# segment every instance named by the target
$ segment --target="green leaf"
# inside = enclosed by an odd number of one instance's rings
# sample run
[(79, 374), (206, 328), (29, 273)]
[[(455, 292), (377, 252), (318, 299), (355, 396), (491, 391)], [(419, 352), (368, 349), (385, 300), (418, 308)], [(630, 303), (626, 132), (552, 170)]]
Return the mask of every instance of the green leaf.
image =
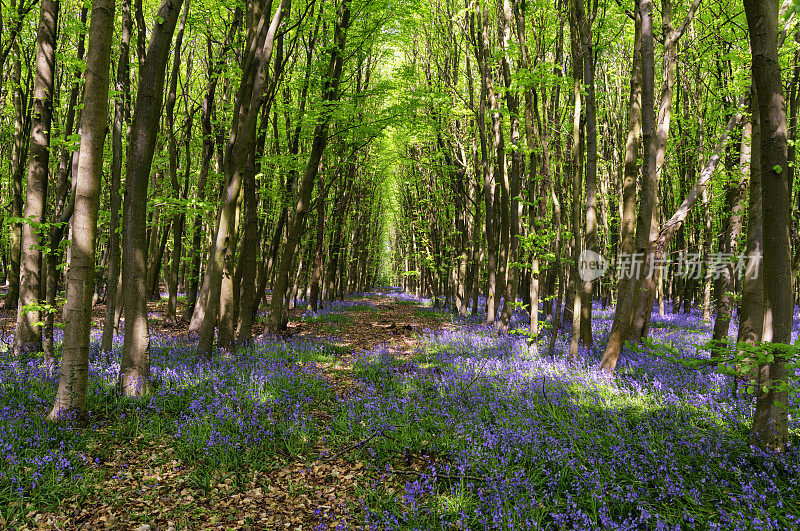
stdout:
[(773, 168), (773, 169), (777, 174), (781, 174), (783, 170), (781, 166), (779, 165), (775, 165)]

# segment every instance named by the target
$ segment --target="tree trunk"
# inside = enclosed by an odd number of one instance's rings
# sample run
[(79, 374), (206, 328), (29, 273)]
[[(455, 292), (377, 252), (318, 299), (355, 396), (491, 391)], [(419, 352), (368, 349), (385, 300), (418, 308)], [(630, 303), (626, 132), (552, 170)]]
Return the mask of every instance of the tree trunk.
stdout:
[(581, 86), (584, 73), (583, 60), (574, 7), (582, 0), (575, 0), (570, 13), (573, 78), (573, 94), (572, 98), (574, 105), (572, 118), (573, 122), (572, 126), (570, 150), (571, 158), (570, 169), (572, 180), (572, 261), (570, 286), (574, 289), (572, 297), (572, 331), (569, 354), (569, 360), (574, 362), (577, 358), (580, 338), (582, 303), (579, 285), (580, 276), (579, 272), (581, 248), (581, 219), (580, 212), (583, 163), (582, 142), (582, 93)]
[[(220, 73), (223, 65), (225, 57), (241, 22), (242, 14), (241, 7), (236, 7), (226, 38), (219, 55), (213, 64), (209, 64), (208, 73), (208, 84), (201, 108), (201, 126), (203, 142), (201, 163), (197, 186), (197, 199), (201, 204), (205, 199), (208, 172), (214, 152), (214, 132), (212, 124), (212, 120), (215, 113), (215, 95)], [(205, 303), (206, 297), (202, 296), (198, 299), (202, 239), (203, 213), (196, 213), (193, 225), (191, 254), (193, 255), (190, 276), (190, 288), (187, 294), (187, 302), (183, 318), (190, 321), (190, 331), (198, 331), (205, 309)], [(207, 37), (207, 45), (208, 57), (212, 56), (212, 43), (210, 37)], [(206, 285), (203, 290), (208, 290)]]
[(180, 11), (181, 0), (163, 0), (156, 19), (161, 22), (157, 22), (152, 29), (150, 42), (140, 72), (135, 111), (127, 154), (127, 170), (123, 210), (123, 305), (125, 317), (124, 338), (118, 386), (119, 390), (127, 396), (140, 396), (150, 393), (150, 338), (147, 317), (147, 296), (145, 283), (147, 279), (146, 225), (147, 192), (159, 123), (165, 73), (173, 34)]
[(334, 209), (334, 228), (332, 242), (329, 253), (327, 263), (325, 286), (325, 300), (330, 301), (335, 300), (337, 272), (343, 267), (344, 262), (343, 258), (342, 241), (345, 222), (345, 213), (349, 208), (352, 192), (353, 181), (355, 177), (356, 165), (351, 163), (348, 169), (344, 174), (346, 179), (345, 190)]
[[(76, 69), (69, 98), (64, 129), (64, 145), (61, 149), (58, 171), (58, 178), (54, 212), (52, 217), (53, 223), (48, 232), (49, 238), (49, 252), (47, 253), (45, 283), (45, 303), (49, 309), (44, 317), (44, 330), (43, 345), (45, 364), (48, 370), (54, 368), (55, 351), (54, 342), (54, 313), (59, 273), (57, 267), (60, 262), (61, 254), (59, 247), (65, 233), (67, 224), (72, 215), (74, 201), (69, 201), (72, 189), (70, 176), (77, 173), (78, 159), (78, 150), (69, 149), (69, 138), (73, 131), (75, 123), (75, 114), (82, 75), (80, 69)], [(77, 57), (81, 62), (84, 58), (85, 46), (85, 34), (81, 33), (78, 38)], [(80, 13), (81, 23), (85, 25), (89, 9), (84, 6)]]
[[(486, 299), (487, 309), (486, 324), (493, 324), (495, 320), (499, 302), (498, 283), (498, 259), (496, 235), (495, 196), (495, 177), (489, 168), (489, 157), (488, 140), (486, 130), (486, 105), (491, 93), (492, 102), (496, 102), (491, 85), (491, 75), (489, 69), (489, 61), (488, 38), (485, 34), (487, 25), (484, 15), (479, 11), (477, 24), (473, 15), (470, 20), (470, 28), (472, 36), (476, 43), (476, 62), (479, 68), (481, 76), (481, 90), (477, 117), (481, 156), (481, 167), (484, 186), (485, 226), (487, 257), (487, 274)], [(493, 112), (493, 126), (496, 114), (499, 133), (499, 113)]]
[(727, 339), (733, 305), (733, 294), (735, 275), (733, 264), (731, 260), (735, 258), (739, 237), (741, 233), (743, 216), (750, 172), (750, 152), (752, 127), (749, 120), (744, 124), (740, 146), (738, 171), (739, 179), (734, 182), (731, 174), (726, 195), (726, 209), (730, 214), (725, 225), (725, 230), (721, 233), (719, 248), (721, 261), (726, 262), (714, 284), (716, 315), (714, 323), (713, 339), (718, 340)]
[[(158, 246), (154, 257), (151, 254), (151, 265), (148, 272), (148, 289), (147, 287), (148, 300), (155, 301), (161, 301), (161, 296), (160, 279), (166, 245), (170, 232), (172, 220), (168, 219), (166, 224), (161, 231), (157, 239), (155, 229), (151, 235), (154, 242), (158, 242)], [(158, 172), (157, 175), (163, 175)]]
[[(174, 46), (172, 66), (165, 109), (165, 127), (168, 138), (169, 173), (173, 196), (177, 199), (186, 194), (181, 194), (180, 184), (178, 180), (178, 147), (175, 132), (174, 110), (177, 98), (177, 86), (181, 63), (181, 51), (186, 18), (191, 0), (185, 0), (184, 10), (179, 22)], [(177, 290), (178, 278), (182, 248), (183, 229), (185, 218), (185, 207), (181, 207), (180, 211), (174, 213), (171, 220), (172, 234), (172, 251), (170, 259), (170, 266), (166, 273), (168, 289), (168, 302), (165, 317), (165, 323), (175, 324), (177, 307)], [(187, 79), (191, 68), (187, 62)], [(191, 134), (191, 125), (186, 132), (187, 137)], [(186, 168), (187, 184), (189, 175)], [(191, 159), (187, 155), (187, 162)]]
[[(758, 95), (760, 127), (760, 159), (762, 198), (770, 198), (762, 203), (764, 246), (764, 305), (765, 317), (763, 340), (779, 344), (789, 344), (791, 339), (793, 299), (791, 274), (790, 207), (791, 191), (789, 187), (787, 165), (787, 126), (777, 42), (778, 29), (776, 4), (769, 0), (745, 0), (744, 4), (750, 37), (752, 56), (753, 81)], [(782, 451), (788, 441), (788, 374), (785, 360), (776, 350), (774, 362), (759, 366), (758, 394), (751, 435), (752, 442), (762, 447)]]
[(207, 278), (209, 288), (205, 314), (202, 321), (197, 353), (207, 358), (211, 356), (217, 317), (220, 311), (220, 301), (222, 278), (229, 238), (233, 237), (232, 231), (235, 213), (248, 155), (253, 148), (256, 123), (265, 86), (267, 65), (270, 61), (279, 22), (290, 8), (288, 0), (282, 0), (270, 21), (268, 2), (254, 7), (252, 27), (248, 28), (247, 50), (242, 64), (243, 74), (237, 98), (237, 107), (231, 129), (225, 160), (225, 171), (228, 183), (226, 187), (216, 232), (209, 255)]
[(756, 92), (753, 88), (751, 98), (751, 122), (750, 179), (749, 186), (746, 253), (747, 263), (742, 282), (742, 292), (739, 310), (739, 324), (737, 342), (755, 343), (762, 340), (764, 321), (764, 301), (763, 272), (760, 267), (763, 256), (762, 209), (760, 131), (759, 106)]
[[(522, 158), (523, 154), (520, 142), (519, 98), (511, 88), (511, 72), (509, 55), (505, 53), (502, 60), (501, 68), (506, 90), (506, 105), (509, 111), (511, 126), (512, 159), (510, 180), (507, 172), (503, 170), (503, 194), (505, 198), (504, 215), (504, 223), (507, 227), (506, 246), (507, 265), (506, 270), (505, 299), (498, 330), (504, 333), (508, 332), (511, 317), (516, 306), (518, 277), (516, 265), (519, 245), (518, 235), (520, 231), (519, 214), (519, 203), (518, 199), (523, 162)], [(510, 0), (503, 0), (503, 16), (501, 20), (503, 49), (507, 50), (510, 45), (512, 29), (514, 22)]]
[[(643, 62), (642, 49), (644, 40), (642, 35), (644, 18), (641, 0), (636, 0), (635, 19), (635, 34), (630, 96), (629, 101), (629, 124), (626, 142), (623, 184), (623, 206), (620, 243), (620, 258), (617, 263), (622, 265), (622, 257), (632, 258), (636, 250), (636, 193), (638, 170), (639, 136), (642, 127), (643, 111)], [(614, 370), (631, 323), (635, 306), (636, 281), (631, 270), (629, 275), (621, 271), (617, 295), (617, 306), (610, 334), (608, 338), (601, 363), (601, 367), (609, 372)], [(647, 18), (649, 37), (653, 37), (649, 12)], [(652, 98), (649, 102), (648, 114), (652, 113)]]
[[(22, 182), (24, 167), (28, 152), (28, 126), (30, 119), (26, 114), (26, 103), (27, 97), (22, 87), (21, 66), (21, 59), (18, 43), (14, 42), (12, 46), (13, 50), (13, 62), (11, 78), (13, 94), (14, 123), (13, 142), (11, 154), (11, 217), (18, 219), (22, 217), (23, 206), (22, 191)], [(14, 221), (11, 225), (10, 232), (9, 250), (10, 258), (9, 287), (3, 307), (9, 309), (16, 309), (18, 305), (20, 274), (22, 224)]]
[(123, 0), (121, 5), (122, 11), (122, 28), (120, 40), (120, 48), (115, 87), (118, 93), (115, 97), (115, 109), (112, 133), (112, 157), (110, 187), (110, 213), (108, 246), (109, 250), (109, 267), (105, 317), (100, 349), (107, 354), (111, 352), (114, 333), (119, 321), (120, 305), (120, 253), (119, 216), (122, 200), (120, 193), (122, 166), (122, 151), (123, 125), (128, 119), (128, 94), (130, 90), (130, 44), (132, 29), (131, 0)]
[[(287, 227), (287, 241), (278, 264), (276, 279), (274, 285), (267, 325), (267, 329), (273, 333), (285, 328), (287, 320), (283, 307), (284, 301), (283, 296), (287, 290), (289, 270), (294, 258), (294, 253), (301, 236), (305, 218), (309, 207), (313, 186), (318, 174), (320, 161), (328, 140), (327, 135), (330, 119), (329, 113), (323, 113), (317, 120), (311, 151), (302, 180), (300, 181), (298, 197), (292, 218)], [(339, 88), (345, 56), (344, 51), (347, 33), (350, 23), (350, 0), (343, 0), (339, 7), (330, 59), (323, 87), (323, 105), (339, 100)]]
[(51, 124), (53, 109), (53, 94), (55, 70), (56, 34), (58, 26), (59, 0), (42, 0), (36, 42), (36, 78), (34, 86), (33, 115), (30, 142), (30, 156), (28, 166), (26, 201), (24, 215), (27, 221), (22, 225), (19, 294), (19, 300), (13, 349), (16, 356), (41, 350), (40, 312), (37, 308), (42, 302), (41, 268), (42, 262), (41, 241), (37, 225), (44, 221), (47, 202), (47, 190), (49, 170)]
[[(585, 200), (586, 208), (585, 251), (596, 253), (598, 249), (597, 226), (597, 199), (596, 195), (597, 163), (598, 156), (597, 149), (596, 102), (595, 93), (595, 59), (591, 23), (584, 9), (583, 0), (575, 0), (575, 10), (580, 36), (580, 46), (583, 59), (583, 81), (586, 92), (586, 120), (585, 129), (586, 141)], [(580, 340), (585, 347), (591, 346), (593, 342), (591, 325), (592, 309), (593, 279), (583, 279), (581, 293)]]
[(68, 419), (73, 415), (82, 416), (85, 411), (85, 403), (88, 380), (88, 363), (92, 305), (92, 295), (94, 291), (96, 234), (103, 162), (103, 147), (107, 122), (110, 54), (113, 31), (115, 0), (93, 0), (82, 117), (80, 155), (76, 179), (76, 192), (73, 223), (74, 231), (72, 242), (72, 262), (68, 274), (66, 300), (64, 308), (64, 331), (63, 354), (56, 400), (47, 419), (52, 420)]
[[(319, 309), (319, 305), (321, 292), (321, 285), (323, 270), (324, 247), (325, 227), (325, 205), (324, 196), (318, 197), (316, 216), (317, 214), (313, 271), (312, 273), (310, 299), (309, 303), (311, 310), (315, 312)], [(321, 191), (325, 185), (321, 178), (318, 186)]]

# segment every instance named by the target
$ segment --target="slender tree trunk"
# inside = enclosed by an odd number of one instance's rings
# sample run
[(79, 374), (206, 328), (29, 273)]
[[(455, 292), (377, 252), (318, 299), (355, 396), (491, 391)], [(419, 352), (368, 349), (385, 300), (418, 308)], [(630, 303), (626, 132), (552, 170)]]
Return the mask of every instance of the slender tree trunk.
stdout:
[[(174, 109), (177, 99), (177, 84), (180, 73), (182, 44), (186, 19), (190, 4), (190, 0), (185, 0), (184, 9), (179, 22), (174, 46), (172, 66), (165, 109), (165, 127), (168, 138), (169, 173), (173, 196), (177, 199), (181, 193), (181, 188), (178, 179), (178, 158), (179, 154), (175, 129)], [(183, 229), (185, 217), (185, 208), (173, 214), (171, 221), (172, 233), (172, 251), (170, 259), (170, 267), (166, 273), (168, 289), (168, 302), (164, 321), (169, 324), (175, 324), (177, 317), (177, 290), (180, 261), (182, 250)], [(187, 79), (191, 68), (187, 62)], [(191, 127), (189, 127), (185, 135), (190, 135)]]
[(122, 153), (123, 124), (127, 121), (128, 95), (130, 88), (130, 44), (132, 29), (131, 0), (123, 0), (121, 5), (122, 11), (122, 28), (120, 40), (120, 48), (115, 87), (118, 93), (115, 97), (115, 109), (112, 133), (112, 157), (110, 187), (110, 214), (108, 247), (109, 251), (109, 265), (108, 284), (104, 325), (100, 349), (107, 354), (111, 352), (114, 333), (119, 321), (120, 265), (120, 255), (119, 216), (122, 200), (120, 193), (122, 166)]
[(180, 11), (181, 0), (163, 0), (157, 16), (158, 21), (152, 30), (147, 53), (140, 70), (140, 78), (136, 101), (136, 105), (127, 154), (127, 168), (123, 214), (123, 305), (125, 317), (124, 337), (118, 387), (127, 396), (140, 396), (150, 393), (150, 337), (147, 319), (147, 303), (146, 282), (147, 278), (146, 225), (147, 191), (159, 122), (165, 73), (172, 37)]
[[(642, 36), (643, 22), (641, 0), (636, 0), (635, 17), (635, 34), (630, 96), (629, 101), (629, 124), (626, 142), (623, 182), (623, 208), (621, 225), (620, 250), (619, 264), (631, 259), (636, 251), (636, 192), (637, 188), (639, 141), (643, 117), (642, 50), (643, 40)], [(601, 364), (602, 368), (608, 371), (614, 370), (631, 323), (634, 309), (636, 281), (633, 271), (622, 272), (618, 285), (617, 306), (610, 334), (606, 344)], [(652, 23), (648, 13), (648, 24)], [(652, 33), (652, 27), (647, 28)]]
[(41, 274), (42, 257), (40, 236), (36, 225), (44, 221), (47, 202), (47, 190), (49, 170), (50, 140), (55, 72), (56, 37), (60, 4), (57, 0), (41, 0), (39, 22), (36, 43), (36, 78), (34, 86), (33, 117), (30, 141), (30, 155), (28, 167), (26, 200), (24, 216), (29, 221), (22, 225), (19, 294), (19, 302), (14, 340), (14, 352), (17, 356), (41, 350), (40, 310), (34, 308), (40, 304), (42, 295)]
[(82, 115), (80, 156), (76, 178), (76, 191), (72, 246), (72, 262), (68, 274), (66, 301), (64, 309), (65, 322), (63, 354), (56, 399), (48, 418), (52, 420), (67, 419), (73, 414), (82, 416), (85, 411), (85, 403), (88, 380), (88, 359), (95, 271), (95, 251), (105, 132), (107, 124), (110, 52), (113, 32), (115, 0), (93, 0), (87, 63), (84, 104)]
[(748, 197), (746, 258), (748, 263), (743, 276), (741, 302), (739, 308), (739, 324), (737, 342), (755, 343), (762, 340), (764, 321), (764, 293), (762, 264), (764, 245), (762, 229), (761, 150), (759, 107), (757, 93), (753, 87), (751, 98), (751, 149), (749, 191)]
[[(505, 301), (498, 329), (505, 334), (509, 330), (510, 320), (514, 310), (517, 296), (517, 286), (518, 282), (516, 265), (518, 252), (518, 235), (520, 231), (518, 201), (522, 168), (523, 164), (522, 155), (522, 147), (520, 141), (519, 98), (511, 89), (511, 76), (510, 59), (506, 53), (503, 57), (501, 67), (506, 90), (506, 104), (510, 117), (512, 149), (512, 159), (510, 180), (507, 172), (503, 170), (503, 194), (506, 204), (503, 209), (506, 219), (504, 223), (507, 227), (506, 245), (507, 267), (506, 266)], [(503, 0), (503, 16), (501, 20), (503, 49), (507, 50), (510, 45), (512, 30), (514, 23), (512, 8), (510, 0)]]
[(583, 62), (584, 58), (580, 48), (580, 41), (574, 6), (581, 0), (576, 0), (573, 4), (570, 15), (573, 76), (573, 98), (574, 103), (571, 146), (570, 151), (572, 158), (571, 166), (572, 182), (572, 269), (572, 279), (570, 283), (574, 290), (572, 300), (573, 304), (572, 317), (572, 334), (570, 343), (569, 360), (574, 362), (577, 358), (580, 336), (582, 302), (579, 285), (579, 272), (581, 248), (581, 220), (580, 212), (583, 163), (581, 139), (582, 133), (582, 94), (581, 85), (584, 74)]
[(343, 259), (342, 240), (345, 222), (345, 212), (348, 210), (352, 193), (353, 181), (355, 177), (355, 165), (351, 164), (345, 174), (346, 179), (345, 190), (334, 209), (334, 228), (333, 235), (327, 262), (325, 286), (325, 300), (330, 301), (334, 300), (336, 291), (336, 280), (338, 271), (343, 267)]
[[(160, 280), (162, 267), (164, 260), (164, 254), (169, 236), (172, 223), (171, 217), (156, 238), (155, 229), (151, 235), (153, 241), (158, 243), (155, 255), (151, 261), (151, 265), (148, 271), (148, 287), (147, 289), (148, 299), (152, 301), (161, 301), (161, 295)], [(156, 175), (164, 175), (160, 173)]]
[(240, 291), (240, 308), (238, 316), (237, 338), (240, 343), (250, 343), (252, 339), (252, 329), (254, 310), (257, 254), (260, 242), (260, 232), (258, 226), (258, 205), (255, 160), (253, 152), (248, 157), (247, 167), (245, 171), (243, 185), (245, 214), (243, 236), (243, 243), (241, 252), (242, 272)]
[[(703, 190), (702, 203), (708, 206), (703, 213), (703, 243), (702, 248), (703, 263), (710, 263), (713, 251), (713, 216), (712, 207), (710, 203), (710, 196), (708, 188)], [(711, 277), (707, 273), (702, 280), (703, 297), (702, 310), (702, 321), (710, 322), (711, 318)]]
[[(586, 163), (585, 184), (586, 224), (584, 249), (589, 252), (598, 252), (597, 224), (597, 205), (596, 188), (598, 155), (597, 150), (596, 102), (595, 93), (595, 61), (591, 23), (584, 9), (583, 0), (575, 0), (575, 9), (580, 36), (581, 54), (583, 58), (583, 81), (586, 92)], [(591, 325), (593, 284), (592, 279), (587, 279), (582, 282), (581, 297), (580, 338), (582, 345), (589, 347), (593, 342)]]
[[(643, 203), (650, 213), (649, 234), (649, 242), (651, 246), (659, 234), (659, 221), (658, 188), (665, 159), (666, 147), (668, 141), (676, 79), (677, 57), (677, 43), (697, 10), (701, 0), (694, 0), (688, 11), (685, 19), (679, 28), (674, 29), (672, 25), (672, 13), (671, 0), (662, 0), (662, 27), (666, 40), (664, 48), (663, 71), (663, 84), (656, 126), (654, 133), (655, 166), (652, 178), (645, 181), (642, 192), (649, 196)], [(661, 271), (651, 257), (644, 255), (645, 272), (640, 280), (636, 296), (637, 303), (631, 327), (628, 332), (628, 340), (638, 340), (649, 335), (649, 324), (660, 278)], [(647, 127), (645, 127), (645, 137), (647, 134)]]
[[(77, 172), (78, 160), (78, 152), (68, 148), (70, 144), (69, 139), (73, 132), (75, 123), (75, 114), (82, 75), (80, 69), (76, 69), (69, 98), (64, 129), (64, 145), (61, 149), (58, 171), (58, 178), (54, 212), (52, 217), (53, 223), (49, 231), (49, 250), (46, 261), (45, 290), (45, 302), (48, 308), (55, 309), (58, 280), (58, 271), (57, 267), (61, 260), (60, 244), (66, 231), (66, 226), (72, 214), (74, 203), (69, 200), (72, 189), (70, 175)], [(50, 370), (54, 369), (55, 352), (54, 339), (54, 311), (48, 311), (44, 317), (45, 323), (44, 329), (43, 346), (46, 367)], [(77, 57), (81, 62), (84, 58), (85, 44), (85, 34), (81, 33), (78, 38)], [(85, 25), (89, 9), (84, 6), (80, 13), (81, 23)]]
[[(324, 197), (319, 197), (317, 204), (317, 211), (315, 243), (313, 271), (312, 273), (310, 299), (309, 303), (312, 311), (316, 312), (319, 308), (321, 289), (321, 284), (323, 273), (324, 244), (325, 228), (325, 204)], [(324, 183), (321, 178), (318, 184), (320, 190), (324, 188)]]
[[(285, 327), (287, 320), (283, 305), (283, 295), (287, 290), (289, 269), (294, 257), (295, 248), (299, 242), (310, 202), (313, 186), (318, 174), (321, 158), (327, 143), (327, 134), (330, 118), (326, 112), (317, 119), (311, 150), (303, 177), (299, 184), (299, 191), (297, 203), (287, 229), (287, 240), (278, 266), (268, 318), (267, 329), (273, 333)], [(345, 58), (344, 51), (347, 33), (350, 23), (350, 0), (343, 0), (340, 5), (334, 32), (334, 47), (331, 51), (328, 73), (323, 86), (323, 104), (339, 101), (339, 84), (342, 74), (342, 69)]]
[(264, 93), (267, 67), (270, 61), (279, 22), (290, 9), (288, 0), (282, 0), (270, 20), (267, 3), (254, 7), (253, 24), (248, 30), (247, 50), (243, 63), (243, 75), (237, 98), (237, 108), (228, 143), (228, 154), (225, 159), (226, 173), (228, 182), (220, 212), (219, 220), (207, 266), (209, 270), (206, 280), (209, 284), (206, 312), (202, 321), (197, 353), (207, 358), (211, 356), (217, 317), (220, 311), (220, 301), (222, 278), (229, 238), (233, 237), (234, 216), (248, 155), (254, 147), (253, 142), (260, 101)]
[[(241, 260), (242, 254), (240, 246), (241, 237), (240, 230), (242, 214), (242, 192), (240, 187), (239, 195), (235, 204), (232, 223), (230, 227), (224, 251), (222, 272), (219, 291), (218, 316), (216, 325), (217, 329), (217, 346), (229, 352), (233, 352), (235, 344), (235, 315), (238, 304), (239, 295), (238, 290), (241, 284), (241, 277), (236, 275), (235, 258), (237, 249), (240, 249), (239, 256)], [(242, 185), (246, 178), (247, 168), (242, 171)], [(249, 153), (242, 156), (248, 157)], [(201, 338), (203, 330), (201, 326)]]
[(738, 171), (739, 179), (729, 183), (726, 195), (726, 208), (730, 213), (724, 230), (720, 236), (719, 250), (722, 254), (721, 259), (726, 262), (714, 286), (715, 296), (716, 316), (714, 324), (713, 339), (722, 340), (727, 338), (733, 306), (733, 294), (735, 275), (732, 260), (737, 250), (738, 241), (742, 230), (742, 222), (750, 173), (750, 152), (752, 127), (749, 120), (744, 124), (740, 146)]
[[(496, 102), (491, 84), (491, 75), (489, 69), (489, 61), (488, 38), (486, 34), (487, 23), (483, 14), (479, 11), (477, 24), (474, 15), (470, 17), (470, 30), (476, 45), (476, 62), (479, 68), (481, 76), (481, 90), (477, 117), (481, 155), (481, 167), (484, 185), (485, 223), (487, 258), (487, 278), (486, 297), (487, 311), (486, 324), (493, 324), (495, 320), (499, 302), (498, 284), (498, 257), (496, 235), (495, 176), (489, 169), (489, 153), (486, 129), (486, 111), (487, 101), (491, 98), (492, 102)], [(499, 123), (499, 113), (493, 112), (493, 125), (497, 122), (497, 132), (500, 132)]]
[[(762, 204), (764, 244), (764, 310), (765, 316), (763, 339), (772, 343), (789, 344), (791, 337), (793, 298), (791, 287), (790, 209), (791, 191), (789, 187), (787, 165), (787, 126), (777, 42), (778, 29), (776, 4), (768, 0), (745, 0), (744, 5), (748, 25), (752, 55), (753, 82), (758, 94), (758, 111), (760, 122), (760, 159), (762, 198), (770, 198)], [(782, 451), (788, 441), (788, 373), (785, 359), (776, 351), (774, 362), (759, 366), (758, 394), (751, 435), (752, 442), (762, 447)]]
[[(20, 49), (15, 41), (12, 46), (13, 50), (13, 62), (11, 78), (13, 94), (14, 123), (13, 142), (11, 154), (11, 217), (18, 219), (22, 217), (23, 208), (22, 185), (24, 166), (28, 151), (28, 144), (26, 140), (28, 119), (26, 115), (26, 96), (22, 86)], [(9, 244), (10, 263), (9, 280), (9, 287), (3, 306), (8, 309), (16, 309), (18, 305), (20, 274), (22, 223), (15, 222), (11, 224)]]

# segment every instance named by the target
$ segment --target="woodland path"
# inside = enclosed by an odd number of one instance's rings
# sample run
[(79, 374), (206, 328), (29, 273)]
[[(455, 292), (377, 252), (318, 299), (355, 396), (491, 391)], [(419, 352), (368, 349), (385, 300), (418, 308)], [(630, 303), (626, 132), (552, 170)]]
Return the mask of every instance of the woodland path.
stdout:
[[(95, 471), (100, 480), (91, 491), (63, 501), (56, 512), (40, 512), (31, 505), (26, 515), (32, 525), (19, 529), (134, 529), (140, 531), (169, 531), (185, 529), (314, 529), (321, 525), (341, 525), (348, 529), (358, 529), (364, 518), (357, 509), (367, 492), (374, 491), (378, 483), (385, 492), (401, 491), (409, 476), (430, 464), (425, 456), (399, 455), (393, 467), (399, 474), (378, 474), (359, 451), (368, 447), (368, 441), (328, 443), (324, 439), (299, 456), (278, 455), (266, 469), (243, 474), (198, 478), (193, 467), (177, 458), (168, 436), (158, 439), (107, 432), (96, 439), (100, 442), (88, 452), (87, 459), (96, 461)], [(352, 378), (352, 361), (362, 352), (384, 346), (398, 360), (412, 356), (419, 332), (453, 326), (437, 318), (433, 312), (421, 312), (419, 303), (397, 299), (392, 292), (385, 291), (347, 300), (345, 304), (370, 306), (375, 310), (350, 312), (352, 319), (347, 322), (327, 323), (304, 319), (305, 310), (290, 310), (291, 320), (284, 336), (331, 343), (342, 349), (338, 360), (316, 363), (331, 384), (333, 402), (359, 392)], [(186, 334), (186, 327), (161, 328), (158, 323), (166, 305), (165, 301), (150, 306), (155, 331), (170, 334)], [(331, 419), (331, 411), (319, 410), (312, 412), (316, 422), (326, 426)], [(104, 310), (98, 306), (94, 314), (101, 323)], [(5, 321), (14, 316), (3, 315)]]

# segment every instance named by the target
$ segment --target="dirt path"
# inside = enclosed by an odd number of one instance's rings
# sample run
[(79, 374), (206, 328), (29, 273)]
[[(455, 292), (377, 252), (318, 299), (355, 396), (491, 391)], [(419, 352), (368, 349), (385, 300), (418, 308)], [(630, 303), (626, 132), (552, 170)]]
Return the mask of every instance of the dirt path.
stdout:
[[(377, 489), (400, 490), (407, 477), (382, 478), (378, 472), (359, 459), (358, 444), (322, 442), (297, 457), (275, 456), (275, 462), (264, 470), (252, 470), (235, 478), (222, 476), (210, 478), (205, 486), (198, 485), (191, 466), (175, 458), (171, 441), (137, 437), (126, 441), (105, 440), (89, 450), (87, 457), (102, 456), (95, 471), (102, 479), (94, 492), (83, 498), (64, 500), (56, 513), (41, 513), (34, 507), (27, 508), (27, 517), (36, 524), (22, 529), (135, 529), (139, 531), (175, 531), (181, 529), (318, 529), (334, 528), (358, 529), (363, 519), (359, 509), (365, 493)], [(323, 341), (342, 347), (342, 354), (335, 360), (317, 364), (329, 381), (338, 400), (359, 392), (351, 375), (352, 360), (361, 352), (384, 346), (397, 358), (411, 357), (421, 332), (449, 326), (415, 303), (398, 299), (391, 293), (381, 293), (348, 300), (341, 307), (324, 310), (321, 315), (347, 315), (347, 319), (309, 318), (304, 309), (291, 309), (289, 326), (283, 336)], [(186, 326), (162, 327), (165, 302), (150, 304), (153, 332), (174, 335), (186, 334)], [(316, 421), (325, 425), (332, 420), (330, 410), (311, 412)], [(103, 307), (95, 308), (96, 327), (102, 323)]]

